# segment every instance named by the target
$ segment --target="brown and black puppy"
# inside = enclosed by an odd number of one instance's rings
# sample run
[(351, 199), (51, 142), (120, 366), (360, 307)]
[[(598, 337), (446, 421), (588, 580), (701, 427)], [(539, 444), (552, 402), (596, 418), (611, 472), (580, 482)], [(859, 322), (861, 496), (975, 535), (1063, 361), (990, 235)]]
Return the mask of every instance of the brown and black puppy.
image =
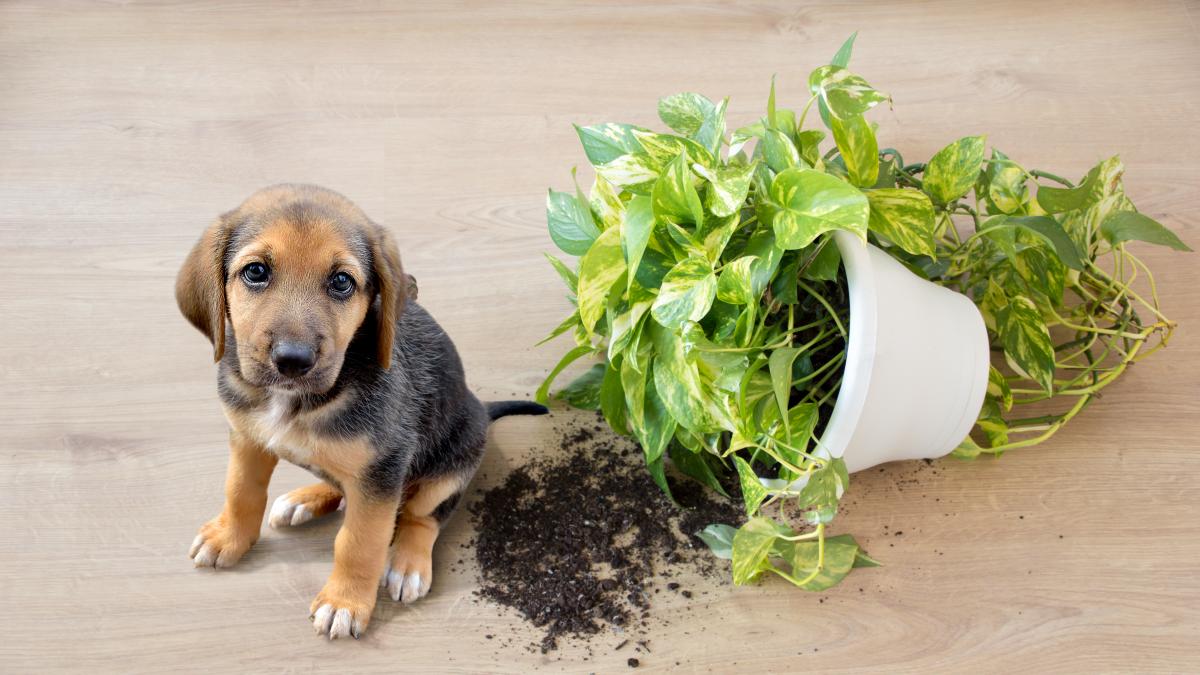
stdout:
[(192, 250), (177, 278), (176, 297), (183, 315), (212, 341), (219, 367), (218, 390), (231, 430), (224, 510), (201, 528), (188, 554), (197, 566), (233, 566), (259, 536), (271, 474), (280, 457), (309, 470), (323, 481), (278, 498), (271, 511), (271, 526), (295, 525), (345, 507), (345, 520), (336, 538), (333, 573), (310, 607), (315, 629), (331, 638), (360, 635), (369, 621), (380, 585), (396, 600), (411, 602), (427, 594), (432, 580), (431, 547), (481, 460), (488, 422), (506, 414), (542, 414), (544, 406), (517, 401), (482, 404), (467, 388), (460, 359), (449, 337), (409, 295), (414, 294), (391, 236), (342, 195), (316, 186), (282, 185), (263, 189), (213, 223)]

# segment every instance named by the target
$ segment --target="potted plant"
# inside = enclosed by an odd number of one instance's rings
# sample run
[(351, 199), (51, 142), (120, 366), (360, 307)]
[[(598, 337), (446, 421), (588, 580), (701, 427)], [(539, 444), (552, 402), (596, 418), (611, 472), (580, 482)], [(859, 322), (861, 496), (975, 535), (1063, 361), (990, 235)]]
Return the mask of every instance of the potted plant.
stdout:
[[(1045, 441), (1136, 360), (1165, 345), (1174, 325), (1160, 312), (1150, 271), (1125, 246), (1134, 239), (1188, 250), (1174, 234), (1137, 210), (1123, 192), (1119, 159), (1105, 160), (1075, 184), (1052, 174), (1023, 168), (996, 149), (987, 157), (983, 136), (964, 137), (940, 150), (927, 163), (907, 164), (896, 149), (880, 149), (866, 112), (890, 98), (847, 69), (853, 35), (831, 61), (810, 73), (808, 100), (799, 113), (778, 107), (772, 82), (765, 117), (726, 136), (726, 105), (689, 92), (661, 99), (658, 115), (674, 134), (614, 123), (576, 128), (596, 177), (589, 194), (550, 191), (547, 204), (550, 235), (563, 252), (580, 257), (575, 267), (548, 256), (571, 293), (575, 309), (546, 339), (571, 331), (576, 343), (546, 378), (537, 396), (545, 402), (555, 376), (579, 357), (598, 357), (601, 361), (557, 394), (575, 406), (600, 410), (611, 427), (640, 441), (649, 471), (663, 490), (665, 463), (721, 492), (721, 476), (736, 476), (749, 520), (738, 529), (715, 523), (702, 534), (716, 554), (732, 559), (734, 582), (745, 583), (771, 571), (810, 591), (835, 585), (854, 566), (875, 564), (849, 535), (827, 535), (851, 471), (892, 459), (956, 454), (967, 458)], [(1058, 409), (1028, 418), (1019, 412), (1033, 403)], [(1145, 295), (1131, 287), (1139, 273), (1149, 278)], [(805, 128), (817, 115), (829, 132)]]

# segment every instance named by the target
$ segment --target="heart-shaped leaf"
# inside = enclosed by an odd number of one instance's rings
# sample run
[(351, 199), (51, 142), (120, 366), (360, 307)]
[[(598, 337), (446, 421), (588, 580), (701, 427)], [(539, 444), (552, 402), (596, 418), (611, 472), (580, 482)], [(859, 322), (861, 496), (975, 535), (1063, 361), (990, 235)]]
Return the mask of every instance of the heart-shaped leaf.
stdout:
[(977, 181), (983, 163), (985, 136), (972, 136), (962, 138), (939, 150), (930, 160), (925, 168), (923, 184), (925, 190), (937, 204), (948, 204), (965, 195)]
[(1104, 237), (1114, 246), (1127, 241), (1141, 241), (1163, 246), (1182, 251), (1192, 250), (1172, 232), (1156, 221), (1140, 213), (1129, 211), (1117, 211), (1109, 214), (1102, 223), (1101, 230)]
[(933, 256), (936, 223), (932, 204), (928, 196), (917, 190), (898, 188), (873, 189), (866, 192), (870, 205), (869, 228), (911, 254)]
[(593, 218), (589, 205), (573, 194), (550, 190), (547, 197), (547, 221), (551, 238), (560, 249), (569, 254), (578, 256), (584, 254), (599, 235), (600, 231)]
[(593, 330), (600, 317), (604, 315), (610, 289), (626, 270), (624, 255), (622, 251), (620, 233), (619, 229), (610, 229), (603, 232), (581, 258), (579, 272), (578, 297), (580, 316), (584, 327), (589, 333)]
[(705, 257), (693, 256), (680, 261), (665, 276), (651, 310), (653, 317), (660, 325), (670, 328), (678, 328), (688, 321), (698, 321), (707, 313), (716, 295), (717, 280), (711, 264)]
[(816, 170), (796, 168), (780, 173), (775, 177), (770, 189), (772, 199), (780, 207), (774, 218), (773, 229), (779, 246), (786, 250), (803, 248), (809, 244), (821, 233), (838, 229), (850, 231), (865, 239), (869, 214), (869, 204), (866, 196), (852, 186), (834, 177)]

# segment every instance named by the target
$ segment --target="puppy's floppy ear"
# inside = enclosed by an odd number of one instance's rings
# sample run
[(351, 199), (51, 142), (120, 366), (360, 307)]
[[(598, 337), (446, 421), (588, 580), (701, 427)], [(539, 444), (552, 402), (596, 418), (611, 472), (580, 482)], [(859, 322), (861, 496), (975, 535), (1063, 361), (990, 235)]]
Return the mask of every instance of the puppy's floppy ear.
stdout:
[(375, 285), (379, 298), (377, 337), (377, 357), (380, 367), (386, 370), (390, 368), (397, 320), (403, 311), (409, 295), (409, 277), (403, 271), (397, 246), (389, 232), (381, 226), (375, 226), (371, 246), (373, 270)]
[(188, 255), (176, 279), (176, 299), (181, 312), (193, 326), (209, 337), (214, 347), (214, 361), (220, 361), (224, 353), (225, 343), (225, 319), (227, 311), (223, 258), (231, 229), (228, 219), (222, 216), (207, 229)]

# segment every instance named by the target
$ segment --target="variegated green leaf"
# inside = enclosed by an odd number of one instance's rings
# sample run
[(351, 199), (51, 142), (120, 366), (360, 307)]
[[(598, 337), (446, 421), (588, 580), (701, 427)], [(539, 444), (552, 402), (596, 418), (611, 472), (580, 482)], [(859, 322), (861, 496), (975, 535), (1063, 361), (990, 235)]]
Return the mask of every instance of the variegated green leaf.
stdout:
[(709, 414), (704, 389), (697, 366), (688, 359), (685, 346), (679, 335), (668, 329), (653, 325), (650, 330), (656, 354), (653, 364), (654, 385), (665, 408), (681, 426), (694, 431), (708, 431), (712, 426), (712, 420)]
[(784, 251), (777, 245), (775, 234), (771, 228), (760, 228), (751, 236), (742, 254), (753, 256), (757, 258), (751, 267), (751, 295), (756, 298), (760, 297), (777, 271)]
[(680, 154), (686, 151), (687, 155), (694, 161), (710, 167), (715, 166), (715, 156), (707, 149), (695, 141), (687, 138), (672, 135), (641, 131), (634, 131), (633, 134), (644, 149), (646, 154), (659, 166), (664, 166), (673, 160)]
[(751, 466), (742, 458), (735, 455), (734, 460), (739, 479), (745, 510), (748, 517), (753, 517), (757, 512), (759, 507), (769, 494), (758, 478)]
[(1009, 441), (1009, 427), (1002, 417), (992, 416), (984, 416), (977, 419), (977, 425), (987, 438), (989, 445), (993, 448), (1007, 444)]
[(1054, 350), (1048, 330), (1035, 304), (1025, 296), (1017, 295), (1007, 298), (1007, 303), (999, 308), (996, 313), (997, 326), (1006, 355), (1029, 377), (1038, 383), (1048, 393), (1052, 393), (1055, 370)]
[(663, 456), (677, 427), (677, 423), (668, 410), (659, 392), (654, 378), (648, 377), (645, 384), (645, 402), (643, 410), (643, 425), (639, 437), (648, 465), (660, 460)]
[(952, 453), (952, 456), (958, 459), (970, 460), (978, 457), (983, 449), (968, 435)]
[(580, 325), (580, 321), (578, 311), (574, 311), (565, 319), (548, 335), (537, 343), (535, 346), (539, 346), (568, 331)]
[[(1080, 270), (1084, 265), (1079, 251), (1060, 223), (1050, 216), (996, 216), (985, 221), (983, 231), (1004, 250), (1010, 258), (1016, 258), (1017, 252), (1013, 245), (996, 235), (1008, 229), (1024, 231), (1040, 239), (1051, 247), (1061, 262), (1071, 269)], [(1009, 233), (1007, 241), (1014, 241)]]
[(601, 176), (597, 175), (589, 196), (589, 202), (601, 229), (607, 229), (619, 225), (626, 205), (621, 199), (615, 187)]
[(820, 143), (825, 139), (826, 135), (824, 131), (813, 129), (815, 130), (806, 130), (798, 132), (796, 136), (797, 145), (801, 158), (808, 166), (817, 167), (821, 157), (820, 148)]
[(725, 117), (729, 99), (725, 97), (716, 107), (713, 113), (707, 117), (699, 130), (691, 137), (713, 155), (714, 159), (719, 156), (721, 146), (724, 141), (726, 130), (726, 122)]
[(745, 584), (755, 580), (770, 566), (768, 557), (777, 539), (782, 536), (792, 536), (792, 530), (780, 525), (766, 517), (756, 517), (743, 524), (734, 535), (732, 550), (732, 571), (735, 584)]
[(662, 165), (647, 154), (642, 152), (619, 155), (607, 163), (594, 165), (597, 174), (613, 185), (623, 188), (635, 194), (649, 195), (653, 186), (658, 179)]
[(650, 364), (651, 356), (644, 354), (638, 354), (637, 350), (630, 349), (621, 361), (620, 370), (621, 385), (625, 396), (628, 421), (636, 437), (640, 440), (646, 434), (645, 415), (645, 392), (648, 380), (651, 375)]
[(1109, 214), (1101, 223), (1101, 232), (1111, 245), (1115, 246), (1127, 241), (1140, 241), (1169, 247), (1176, 250), (1187, 251), (1192, 250), (1171, 231), (1156, 221), (1142, 214), (1131, 211), (1116, 211)]
[[(818, 563), (822, 560), (820, 543), (813, 541), (781, 542), (780, 551), (781, 557), (791, 565), (791, 581), (795, 582), (808, 580), (799, 586), (805, 590), (816, 591), (826, 590), (840, 582), (849, 572), (854, 565), (859, 548), (853, 537), (848, 534), (825, 538), (823, 561), (818, 570)], [(809, 579), (815, 570), (816, 574)]]
[(535, 393), (535, 400), (544, 405), (547, 405), (549, 401), (549, 390), (553, 382), (560, 373), (569, 365), (584, 355), (594, 352), (594, 349), (589, 345), (581, 345), (574, 348), (564, 355), (548, 375)]
[(918, 190), (898, 188), (885, 188), (865, 191), (870, 205), (869, 228), (909, 253), (934, 257), (935, 220), (933, 206), (928, 196)]
[(695, 141), (715, 155), (723, 138), (725, 129), (725, 115), (728, 99), (716, 104), (700, 94), (687, 92), (660, 99), (658, 107), (659, 118), (671, 129)]
[(791, 437), (790, 419), (787, 413), (792, 385), (793, 365), (801, 349), (794, 347), (777, 348), (769, 355), (768, 366), (776, 403), (785, 427), (787, 437)]
[(731, 136), (730, 140), (729, 153), (731, 157), (738, 154), (751, 139), (760, 139), (765, 135), (766, 125), (761, 121), (736, 129)]
[[(849, 478), (844, 461), (840, 458), (833, 458), (826, 462), (809, 476), (797, 499), (797, 505), (803, 507), (810, 507), (835, 506), (848, 486)], [(823, 518), (833, 516), (827, 513)]]
[(598, 410), (600, 405), (600, 389), (603, 379), (606, 365), (599, 362), (583, 373), (556, 394), (556, 398), (563, 400), (573, 407), (586, 410)]
[(715, 265), (719, 260), (725, 248), (733, 234), (740, 226), (740, 217), (735, 214), (722, 218), (706, 218), (705, 225), (697, 229), (697, 236), (699, 237), (701, 246), (708, 259)]
[(626, 206), (620, 226), (622, 250), (628, 271), (627, 280), (627, 286), (632, 285), (637, 273), (654, 225), (654, 217), (652, 207), (651, 198), (644, 196), (636, 196), (630, 200)]
[(699, 131), (708, 117), (714, 113), (716, 106), (711, 100), (699, 94), (690, 92), (685, 92), (660, 99), (658, 103), (658, 114), (663, 123), (680, 134), (691, 137)]
[(823, 232), (840, 229), (850, 231), (865, 239), (869, 214), (869, 204), (863, 193), (837, 178), (815, 170), (796, 168), (777, 174), (771, 185), (771, 197), (781, 208), (774, 217), (773, 228), (779, 246), (785, 250), (803, 248)]
[(874, 89), (861, 77), (838, 65), (825, 65), (817, 68), (809, 75), (809, 90), (822, 101), (835, 117), (860, 115), (881, 102), (889, 100), (887, 95)]
[(719, 558), (727, 560), (732, 559), (732, 543), (737, 529), (725, 524), (717, 523), (709, 525), (695, 535), (708, 545), (713, 555)]
[(985, 136), (972, 136), (960, 139), (941, 149), (930, 160), (925, 168), (923, 184), (926, 192), (939, 204), (947, 204), (965, 195), (975, 183), (983, 164)]
[(629, 435), (630, 431), (628, 425), (625, 399), (620, 377), (620, 364), (622, 360), (619, 355), (615, 360), (610, 358), (606, 366), (599, 393), (599, 404), (602, 415), (613, 430), (622, 435)]
[(652, 302), (648, 299), (635, 303), (626, 311), (614, 314), (610, 320), (611, 332), (609, 340), (609, 348), (608, 352), (610, 361), (614, 359), (631, 344), (636, 333), (641, 330), (641, 322), (648, 311)]
[(788, 427), (790, 435), (784, 440), (789, 446), (805, 453), (819, 419), (819, 407), (814, 403), (800, 403), (788, 410)]
[(576, 273), (571, 270), (560, 260), (554, 256), (547, 253), (542, 253), (550, 263), (573, 294), (577, 292), (578, 280)]
[(755, 255), (741, 257), (726, 264), (721, 271), (718, 282), (717, 293), (718, 299), (734, 305), (742, 305), (757, 301), (757, 296), (753, 295), (752, 282), (752, 267), (758, 259)]
[(751, 164), (722, 166), (712, 170), (697, 164), (692, 166), (694, 171), (709, 181), (706, 193), (706, 205), (713, 214), (719, 217), (726, 217), (737, 213), (745, 203), (756, 166)]
[(687, 321), (698, 321), (707, 313), (715, 297), (717, 282), (711, 263), (705, 258), (693, 256), (680, 261), (665, 276), (651, 310), (653, 317), (660, 325), (671, 328), (677, 328)]
[(603, 232), (580, 259), (578, 293), (579, 311), (583, 326), (589, 333), (593, 331), (599, 318), (604, 315), (609, 296), (609, 291), (626, 270), (619, 229), (610, 229)]
[(987, 390), (987, 394), (1002, 404), (1004, 412), (1010, 410), (1013, 403), (1013, 397), (1010, 386), (1002, 373), (993, 366), (989, 366), (989, 377)]
[(857, 31), (846, 40), (835, 54), (830, 63), (835, 66), (847, 67), (851, 58), (854, 42), (857, 36)]
[(1091, 169), (1074, 188), (1060, 188), (1053, 186), (1039, 186), (1036, 197), (1039, 204), (1047, 213), (1061, 213), (1088, 208), (1106, 196), (1114, 194), (1119, 190), (1119, 186), (1124, 167), (1119, 157), (1114, 156), (1104, 160)]
[(607, 123), (585, 127), (575, 126), (576, 130), (590, 163), (594, 166), (608, 163), (623, 155), (641, 152), (642, 148), (632, 132), (636, 130), (648, 131), (635, 126), (624, 124)]
[(589, 205), (572, 194), (550, 190), (547, 197), (547, 221), (551, 238), (560, 249), (569, 254), (579, 256), (586, 252), (600, 232), (594, 221)]
[(830, 127), (850, 182), (859, 187), (871, 187), (877, 182), (879, 165), (878, 148), (875, 134), (871, 126), (861, 114), (847, 114), (840, 117), (831, 118)]
[(841, 265), (842, 259), (838, 248), (831, 238), (826, 238), (823, 242), (820, 238), (811, 245), (819, 249), (811, 259), (806, 258), (805, 265), (800, 268), (801, 278), (825, 281), (836, 281)]
[(988, 162), (984, 175), (987, 187), (986, 195), (991, 204), (1000, 212), (1010, 214), (1019, 211), (1027, 200), (1026, 171), (1001, 152), (993, 148), (992, 155)]
[(761, 142), (763, 157), (770, 168), (777, 173), (801, 164), (799, 153), (792, 140), (785, 132), (772, 128), (765, 131)]
[(664, 171), (656, 182), (652, 191), (653, 209), (655, 215), (675, 223), (687, 222), (702, 225), (704, 213), (700, 198), (695, 186), (686, 151), (683, 151), (665, 167)]

